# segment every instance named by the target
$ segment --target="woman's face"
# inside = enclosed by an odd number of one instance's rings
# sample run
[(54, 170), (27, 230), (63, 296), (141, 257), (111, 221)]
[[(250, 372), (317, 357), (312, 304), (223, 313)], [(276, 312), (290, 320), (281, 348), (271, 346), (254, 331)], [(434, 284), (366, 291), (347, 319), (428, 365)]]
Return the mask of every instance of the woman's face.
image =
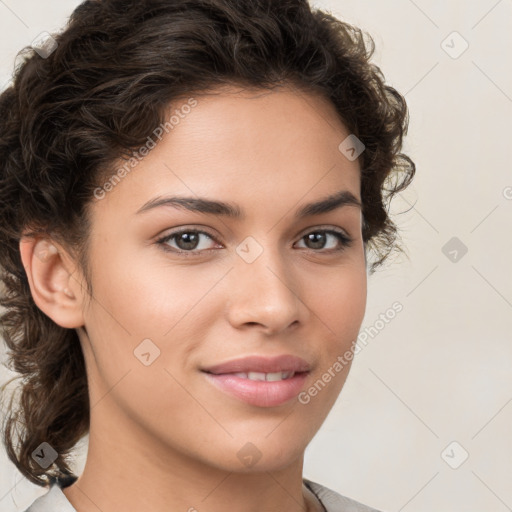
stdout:
[[(181, 113), (172, 128), (138, 165), (91, 207), (92, 225), (89, 252), (93, 298), (83, 311), (84, 330), (79, 330), (86, 361), (91, 393), (91, 432), (101, 423), (114, 430), (120, 441), (136, 433), (138, 446), (164, 463), (173, 453), (228, 471), (268, 470), (282, 468), (301, 458), (305, 448), (322, 424), (344, 384), (351, 363), (344, 356), (357, 337), (366, 306), (366, 269), (362, 235), (361, 209), (354, 201), (305, 211), (305, 206), (341, 193), (361, 201), (359, 163), (346, 157), (337, 147), (350, 135), (325, 99), (288, 90), (242, 93), (225, 88), (219, 95), (195, 96), (194, 108), (172, 107)], [(256, 358), (231, 367), (218, 366), (245, 358)], [(217, 202), (229, 205), (239, 216), (229, 215)], [(171, 198), (191, 198), (179, 207)], [(345, 236), (353, 240), (345, 246)]]

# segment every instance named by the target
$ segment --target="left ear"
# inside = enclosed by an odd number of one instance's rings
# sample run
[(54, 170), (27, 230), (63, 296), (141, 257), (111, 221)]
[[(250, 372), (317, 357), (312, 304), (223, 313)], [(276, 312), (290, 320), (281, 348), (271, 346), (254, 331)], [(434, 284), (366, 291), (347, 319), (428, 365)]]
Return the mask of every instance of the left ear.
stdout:
[(77, 271), (77, 265), (64, 248), (49, 238), (22, 236), (20, 243), (20, 253), (22, 261), (29, 283), (32, 296), (38, 308), (60, 326), (66, 328), (78, 328), (84, 325), (83, 306), (86, 292), (81, 273)]

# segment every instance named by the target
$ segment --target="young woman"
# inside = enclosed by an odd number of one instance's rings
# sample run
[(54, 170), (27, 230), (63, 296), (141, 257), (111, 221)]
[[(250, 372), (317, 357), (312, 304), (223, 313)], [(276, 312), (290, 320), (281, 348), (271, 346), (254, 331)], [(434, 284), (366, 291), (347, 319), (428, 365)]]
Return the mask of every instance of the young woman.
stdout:
[[(405, 102), (370, 61), (374, 43), (357, 29), (309, 6), (306, 0), (87, 0), (75, 10), (65, 31), (28, 50), (11, 87), (0, 96), (0, 264), (3, 270), (2, 325), (11, 368), (20, 374), (19, 395), (8, 403), (3, 430), (7, 454), (24, 476), (49, 490), (28, 509), (32, 512), (197, 511), (366, 511), (373, 510), (303, 477), (303, 453), (331, 410), (347, 377), (365, 308), (367, 277), (399, 246), (397, 228), (387, 214), (387, 202), (414, 178), (414, 163), (400, 151), (408, 120)], [(69, 469), (73, 447), (89, 433), (86, 466), (79, 477)]]

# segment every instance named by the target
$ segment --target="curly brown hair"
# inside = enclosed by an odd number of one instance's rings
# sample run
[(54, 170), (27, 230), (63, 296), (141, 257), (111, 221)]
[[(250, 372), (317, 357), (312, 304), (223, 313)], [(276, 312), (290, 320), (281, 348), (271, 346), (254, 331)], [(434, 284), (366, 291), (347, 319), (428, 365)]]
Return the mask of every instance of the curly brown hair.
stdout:
[[(217, 86), (237, 84), (249, 88), (271, 89), (281, 84), (290, 84), (299, 90), (320, 93), (330, 100), (347, 129), (366, 145), (360, 158), (364, 245), (375, 257), (369, 268), (371, 274), (397, 248), (400, 252), (397, 229), (387, 213), (391, 197), (408, 186), (416, 170), (412, 160), (400, 152), (409, 118), (404, 98), (385, 82), (381, 70), (369, 61), (375, 48), (371, 36), (321, 10), (312, 8), (306, 0), (88, 0), (77, 6), (63, 32), (53, 35), (58, 47), (47, 57), (29, 47), (22, 49), (23, 62), (16, 70), (12, 85), (0, 95), (0, 260), (3, 288), (0, 304), (5, 308), (0, 318), (8, 355), (8, 365), (23, 378), (16, 410), (12, 407), (14, 394), (8, 406), (3, 436), (8, 455), (24, 476), (37, 485), (47, 486), (49, 481), (71, 475), (69, 456), (74, 446), (89, 430), (89, 401), (85, 364), (76, 330), (62, 328), (39, 310), (33, 299), (18, 247), (22, 234), (50, 236), (62, 243), (75, 255), (87, 277), (88, 206), (92, 203), (95, 188), (112, 172), (114, 163), (131, 156), (164, 120), (168, 106), (181, 97), (214, 90)], [(48, 442), (59, 454), (53, 465), (44, 470), (31, 455), (42, 442)]]

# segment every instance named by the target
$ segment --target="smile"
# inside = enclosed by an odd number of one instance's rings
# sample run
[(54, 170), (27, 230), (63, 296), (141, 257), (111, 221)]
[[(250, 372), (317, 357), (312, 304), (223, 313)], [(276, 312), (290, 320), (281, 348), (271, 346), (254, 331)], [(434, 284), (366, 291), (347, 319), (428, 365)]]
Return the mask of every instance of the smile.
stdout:
[(296, 372), (275, 372), (271, 373), (253, 372), (241, 372), (233, 374), (237, 377), (254, 381), (268, 381), (272, 382), (284, 380), (288, 379), (294, 376)]

